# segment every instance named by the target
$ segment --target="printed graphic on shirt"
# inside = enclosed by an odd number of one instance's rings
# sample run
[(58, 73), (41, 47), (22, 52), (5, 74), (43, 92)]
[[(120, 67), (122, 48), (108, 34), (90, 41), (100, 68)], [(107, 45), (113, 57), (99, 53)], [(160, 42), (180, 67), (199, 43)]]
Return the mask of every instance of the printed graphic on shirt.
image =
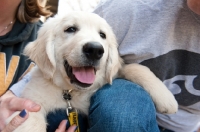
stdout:
[(1, 53), (0, 51), (0, 65), (1, 63), (0, 68), (0, 96), (7, 90), (12, 81), (15, 74), (17, 68), (19, 64), (19, 56), (12, 56), (12, 58), (11, 58), (7, 72), (6, 71), (6, 57), (5, 53)]
[(155, 74), (155, 75), (163, 81), (169, 89), (174, 94), (176, 99), (180, 105), (187, 106), (193, 105), (194, 104), (200, 101), (200, 54), (184, 50), (173, 50), (163, 55), (141, 62), (141, 64), (146, 66), (150, 68)]

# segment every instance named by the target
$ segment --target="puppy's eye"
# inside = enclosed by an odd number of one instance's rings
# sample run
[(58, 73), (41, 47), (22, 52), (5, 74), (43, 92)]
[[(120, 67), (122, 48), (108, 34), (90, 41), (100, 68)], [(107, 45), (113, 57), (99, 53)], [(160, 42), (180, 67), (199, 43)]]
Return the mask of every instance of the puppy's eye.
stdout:
[(74, 26), (70, 27), (63, 31), (69, 33), (73, 33), (77, 31), (78, 30), (77, 27)]
[(101, 32), (99, 33), (101, 38), (106, 39), (106, 37), (105, 33)]

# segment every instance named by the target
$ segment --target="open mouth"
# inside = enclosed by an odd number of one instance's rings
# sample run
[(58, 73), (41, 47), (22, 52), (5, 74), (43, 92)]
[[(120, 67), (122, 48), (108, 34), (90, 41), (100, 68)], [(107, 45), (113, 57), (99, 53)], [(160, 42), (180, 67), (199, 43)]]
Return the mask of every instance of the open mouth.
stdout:
[(70, 79), (70, 82), (73, 84), (75, 84), (83, 88), (89, 87), (90, 86), (94, 83), (96, 72), (95, 67), (91, 66), (75, 67), (70, 66), (66, 60), (65, 59), (64, 64), (65, 70), (67, 74)]

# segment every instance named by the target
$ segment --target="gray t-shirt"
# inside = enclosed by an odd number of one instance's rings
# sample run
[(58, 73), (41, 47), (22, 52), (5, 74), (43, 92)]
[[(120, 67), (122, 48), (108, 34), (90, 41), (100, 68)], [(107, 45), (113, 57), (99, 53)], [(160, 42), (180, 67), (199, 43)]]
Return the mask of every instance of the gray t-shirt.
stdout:
[(157, 120), (159, 125), (176, 132), (191, 132), (196, 130), (200, 122), (200, 16), (194, 13), (187, 7), (186, 0), (102, 0), (96, 9), (95, 12), (107, 20), (113, 29), (117, 37), (119, 45), (119, 51), (125, 62), (126, 63), (139, 63), (148, 67), (154, 72), (156, 76), (160, 78), (174, 95), (179, 104), (179, 111), (175, 114), (167, 115), (157, 114)]

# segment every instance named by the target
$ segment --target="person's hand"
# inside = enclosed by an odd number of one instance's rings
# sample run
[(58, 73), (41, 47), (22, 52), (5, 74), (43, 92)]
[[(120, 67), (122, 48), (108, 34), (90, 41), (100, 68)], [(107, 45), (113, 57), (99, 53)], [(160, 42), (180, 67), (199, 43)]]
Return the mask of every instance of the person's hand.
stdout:
[[(1, 132), (12, 132), (23, 123), (25, 122), (28, 117), (28, 111), (26, 110), (22, 110), (19, 115), (15, 116), (3, 129)], [(69, 128), (67, 131), (66, 128), (67, 120), (63, 120), (60, 124), (58, 128), (55, 132), (73, 132), (78, 128), (74, 125), (69, 127)]]
[(188, 6), (191, 10), (199, 15), (200, 15), (200, 0), (187, 0), (187, 4)]
[(66, 126), (68, 122), (67, 120), (63, 120), (60, 124), (58, 128), (58, 130), (57, 128), (55, 132), (75, 132), (77, 128), (77, 126), (73, 125), (68, 128), (68, 130), (66, 130)]
[(25, 122), (25, 121), (28, 117), (28, 112), (26, 110), (22, 110), (19, 115), (15, 116), (2, 130), (2, 132), (12, 132), (19, 126), (24, 122)]
[[(4, 95), (0, 97), (0, 131), (4, 129), (6, 126), (5, 121), (7, 121), (5, 120), (15, 112), (17, 111), (21, 111), (25, 109), (28, 111), (32, 112), (36, 112), (40, 110), (40, 106), (32, 101), (30, 100), (16, 97), (11, 91), (9, 91), (4, 94)], [(18, 121), (19, 117), (16, 117)], [(23, 122), (25, 119), (27, 118), (23, 118)], [(6, 129), (10, 129), (11, 128), (6, 128)], [(14, 122), (15, 124), (15, 119)], [(22, 120), (19, 122), (20, 123)], [(9, 125), (7, 126), (8, 127), (9, 127)]]
[(199, 128), (197, 132), (200, 132), (200, 128)]

